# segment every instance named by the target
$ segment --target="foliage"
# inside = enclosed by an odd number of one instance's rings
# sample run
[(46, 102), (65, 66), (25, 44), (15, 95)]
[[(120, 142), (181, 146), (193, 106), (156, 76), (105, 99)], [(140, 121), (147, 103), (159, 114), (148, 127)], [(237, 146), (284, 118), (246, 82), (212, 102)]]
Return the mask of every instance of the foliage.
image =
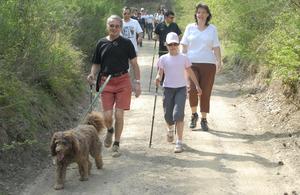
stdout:
[(0, 131), (4, 131), (8, 138), (4, 143), (23, 142), (34, 139), (37, 132), (42, 129), (50, 129), (53, 125), (52, 121), (56, 121), (64, 113), (69, 113), (80, 100), (84, 91), (84, 60), (93, 50), (97, 40), (105, 34), (105, 18), (110, 14), (121, 10), (121, 0), (117, 0), (113, 2), (106, 0), (99, 1), (95, 0), (80, 1), (80, 0), (6, 0), (0, 2), (0, 70)]
[(78, 29), (74, 38), (74, 44), (80, 47), (83, 54), (90, 57), (95, 46), (97, 42), (97, 40), (105, 34), (106, 24), (106, 20), (109, 15), (114, 14), (121, 16), (122, 0), (114, 0), (113, 2), (110, 0), (105, 0), (97, 1), (93, 0), (85, 1), (77, 0), (77, 3), (80, 8), (76, 16), (81, 19), (76, 25), (76, 29)]
[[(298, 90), (300, 85), (300, 2), (293, 0), (279, 0), (275, 1), (269, 0), (253, 0), (249, 1), (239, 0), (207, 0), (206, 2), (209, 6), (213, 15), (211, 23), (217, 26), (222, 45), (224, 52), (224, 59), (233, 59), (231, 66), (236, 66), (243, 69), (247, 74), (257, 73), (262, 70), (266, 70), (271, 73), (266, 75), (266, 80), (281, 79), (283, 83), (294, 89), (293, 94), (300, 93)], [(174, 0), (178, 17), (177, 18), (178, 23), (183, 26), (194, 21), (193, 17), (195, 5), (199, 1), (184, 1)]]
[(11, 144), (3, 144), (3, 145), (0, 149), (0, 150), (5, 151), (13, 150), (17, 147), (24, 147), (28, 145), (30, 146), (38, 143), (37, 142), (36, 140), (26, 140), (23, 142), (18, 142), (12, 141)]

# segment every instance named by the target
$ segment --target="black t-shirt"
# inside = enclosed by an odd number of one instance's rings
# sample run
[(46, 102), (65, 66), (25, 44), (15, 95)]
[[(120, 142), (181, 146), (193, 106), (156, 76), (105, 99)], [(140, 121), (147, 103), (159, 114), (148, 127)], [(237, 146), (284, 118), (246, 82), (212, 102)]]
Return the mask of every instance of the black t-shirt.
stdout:
[(126, 71), (129, 69), (129, 65), (128, 60), (136, 57), (136, 53), (133, 45), (130, 40), (121, 36), (118, 37), (118, 38), (112, 41), (108, 40), (106, 37), (99, 40), (97, 44), (96, 49), (93, 56), (92, 61), (93, 64), (100, 64), (101, 66), (101, 71), (99, 72), (110, 74)]
[(138, 17), (136, 16), (131, 16), (132, 19), (138, 20)]
[(177, 24), (175, 23), (168, 24), (170, 25), (168, 27), (165, 22), (165, 21), (163, 22), (158, 24), (156, 27), (154, 32), (159, 35), (159, 53), (166, 53), (168, 51), (165, 45), (166, 37), (169, 32), (174, 32), (178, 35), (180, 35), (182, 33)]

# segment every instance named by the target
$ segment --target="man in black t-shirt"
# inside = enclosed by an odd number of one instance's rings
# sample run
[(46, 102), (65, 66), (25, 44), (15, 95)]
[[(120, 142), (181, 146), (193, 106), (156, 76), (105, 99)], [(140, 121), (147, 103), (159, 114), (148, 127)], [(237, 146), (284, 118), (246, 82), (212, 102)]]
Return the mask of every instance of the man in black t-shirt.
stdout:
[(166, 45), (166, 37), (169, 32), (175, 32), (179, 37), (182, 33), (178, 26), (174, 21), (173, 23), (175, 15), (174, 12), (170, 11), (166, 11), (164, 15), (164, 22), (158, 24), (155, 29), (156, 39), (155, 37), (156, 41), (158, 38), (159, 42), (159, 52), (158, 50), (159, 57), (164, 54), (168, 53), (168, 51)]
[[(98, 72), (96, 87), (97, 91), (99, 89), (99, 85), (103, 84), (107, 76), (111, 75), (112, 77), (104, 89), (101, 94), (101, 99), (104, 116), (107, 128), (107, 133), (104, 142), (105, 147), (110, 147), (112, 144), (112, 138), (114, 133), (114, 141), (112, 149), (112, 157), (119, 157), (121, 154), (119, 150), (120, 146), (120, 140), (123, 128), (124, 120), (124, 110), (130, 110), (130, 105), (132, 88), (130, 78), (128, 73), (129, 63), (130, 62), (136, 79), (134, 82), (133, 86), (136, 98), (141, 94), (140, 77), (140, 72), (134, 47), (130, 40), (120, 36), (122, 28), (122, 19), (116, 15), (112, 15), (107, 20), (107, 26), (108, 36), (100, 39), (97, 44), (92, 60), (93, 65), (87, 79), (91, 84), (95, 79)], [(115, 123), (113, 128), (113, 113), (115, 117)]]

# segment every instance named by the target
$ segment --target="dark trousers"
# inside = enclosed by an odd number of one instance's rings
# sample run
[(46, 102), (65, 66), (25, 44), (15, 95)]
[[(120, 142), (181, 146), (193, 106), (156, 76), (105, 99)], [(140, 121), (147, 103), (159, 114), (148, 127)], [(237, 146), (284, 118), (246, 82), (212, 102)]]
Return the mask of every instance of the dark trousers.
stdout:
[(164, 112), (164, 116), (165, 120), (168, 124), (169, 125), (175, 125), (173, 124), (177, 121), (183, 121), (184, 117), (185, 104), (186, 100), (186, 88), (185, 86), (183, 87), (175, 88), (171, 88), (165, 87), (164, 90), (163, 104)]
[[(202, 112), (209, 113), (210, 107), (210, 100), (212, 89), (214, 82), (216, 71), (216, 65), (214, 64), (200, 63), (192, 63), (192, 67), (191, 67), (199, 83), (202, 90), (202, 94), (200, 97), (200, 112)], [(198, 106), (198, 97), (196, 88), (193, 82), (190, 79), (190, 84), (189, 99), (190, 107), (194, 107)]]
[(148, 36), (148, 40), (152, 40), (153, 27), (152, 23), (147, 23), (146, 26), (146, 31)]

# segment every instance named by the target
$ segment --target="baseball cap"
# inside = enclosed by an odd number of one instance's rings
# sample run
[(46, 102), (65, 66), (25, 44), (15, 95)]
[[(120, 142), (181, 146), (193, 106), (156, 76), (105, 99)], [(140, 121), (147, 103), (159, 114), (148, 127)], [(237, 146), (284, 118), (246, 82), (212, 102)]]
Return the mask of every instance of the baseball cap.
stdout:
[(166, 39), (166, 43), (168, 44), (173, 43), (177, 43), (178, 45), (179, 41), (179, 38), (177, 34), (173, 32), (171, 32), (167, 34)]

